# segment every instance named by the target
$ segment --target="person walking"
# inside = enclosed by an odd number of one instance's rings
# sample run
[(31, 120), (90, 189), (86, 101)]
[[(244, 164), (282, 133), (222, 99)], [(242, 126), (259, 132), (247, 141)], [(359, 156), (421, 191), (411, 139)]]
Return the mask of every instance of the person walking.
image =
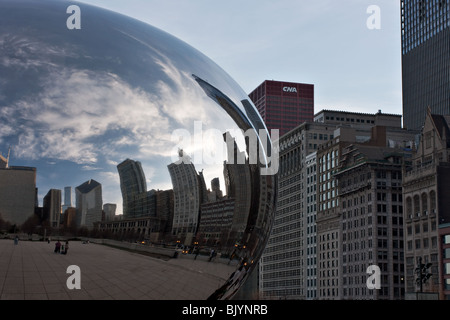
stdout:
[(19, 240), (18, 236), (16, 235), (14, 239), (14, 244), (17, 245)]
[(55, 247), (54, 252), (56, 253), (60, 253), (61, 245), (61, 244), (59, 240), (55, 243)]
[(64, 251), (62, 253), (66, 255), (69, 247), (69, 242), (67, 239), (64, 247)]

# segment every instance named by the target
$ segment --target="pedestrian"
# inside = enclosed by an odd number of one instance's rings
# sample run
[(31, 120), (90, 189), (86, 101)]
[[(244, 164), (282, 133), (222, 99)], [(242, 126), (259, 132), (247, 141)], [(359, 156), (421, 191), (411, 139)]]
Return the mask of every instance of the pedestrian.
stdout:
[(208, 261), (211, 262), (209, 261), (213, 261), (212, 260), (215, 256), (215, 251), (213, 248), (210, 253), (210, 256)]
[(55, 247), (54, 252), (56, 253), (60, 253), (61, 245), (61, 244), (59, 240), (55, 243)]
[(195, 246), (194, 249), (194, 253), (195, 255), (194, 260), (196, 260), (199, 254), (200, 250), (198, 246)]
[(14, 239), (14, 244), (17, 245), (19, 240), (18, 236), (16, 235)]
[(62, 253), (66, 255), (69, 247), (69, 242), (67, 239), (66, 241), (63, 252)]

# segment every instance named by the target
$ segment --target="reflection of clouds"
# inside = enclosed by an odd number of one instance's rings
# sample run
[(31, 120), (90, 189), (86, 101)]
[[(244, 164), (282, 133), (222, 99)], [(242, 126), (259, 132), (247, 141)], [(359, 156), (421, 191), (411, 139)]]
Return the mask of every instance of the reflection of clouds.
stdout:
[[(201, 144), (192, 143), (186, 150), (193, 153), (202, 148), (205, 156), (196, 163), (197, 170), (205, 169), (205, 176), (208, 185), (211, 178), (220, 177), (223, 184), (224, 145), (220, 134), (237, 126), (223, 109), (208, 98), (192, 76), (192, 66), (186, 64), (182, 69), (164, 53), (153, 51), (153, 65), (147, 65), (141, 70), (115, 70), (103, 71), (72, 68), (65, 64), (56, 65), (67, 57), (75, 58), (77, 65), (94, 63), (93, 58), (80, 56), (80, 48), (73, 48), (73, 55), (67, 50), (68, 46), (59, 47), (12, 37), (0, 36), (0, 68), (15, 71), (32, 67), (39, 72), (39, 76), (33, 75), (39, 94), (24, 96), (0, 106), (0, 143), (12, 143), (16, 157), (31, 160), (65, 160), (81, 165), (76, 168), (89, 174), (104, 186), (104, 197), (109, 202), (121, 203), (120, 182), (116, 165), (128, 157), (137, 160), (149, 169), (146, 173), (150, 188), (172, 189), (167, 170), (176, 142), (172, 140), (172, 133), (175, 129), (184, 128), (194, 137), (194, 121), (201, 121), (205, 134)], [(153, 86), (153, 92), (132, 86), (118, 75), (122, 72), (138, 74), (148, 72), (160, 81), (143, 85), (147, 88)], [(209, 129), (217, 130), (218, 135), (207, 134)], [(209, 159), (215, 163), (203, 163)], [(66, 175), (77, 175), (72, 171)], [(12, 51), (4, 55), (5, 50)], [(16, 93), (22, 93), (20, 87)]]
[(9, 33), (0, 35), (0, 65), (6, 67), (10, 67), (24, 69), (46, 67), (58, 67), (53, 61), (54, 61), (63, 57), (75, 57), (76, 55), (68, 44), (64, 47), (51, 45), (47, 43), (44, 45), (40, 42), (30, 38), (14, 35)]
[[(27, 123), (21, 126), (19, 119), (12, 120), (17, 122), (15, 127), (21, 129), (17, 151), (19, 156), (32, 159), (39, 157), (47, 157), (73, 161), (82, 164), (94, 163), (98, 161), (98, 154), (102, 147), (113, 148), (115, 143), (119, 145), (147, 145), (152, 141), (168, 140), (166, 130), (168, 120), (159, 113), (158, 108), (149, 95), (141, 90), (132, 88), (122, 81), (116, 75), (105, 73), (101, 74), (83, 70), (72, 72), (65, 70), (58, 75), (54, 74), (46, 85), (46, 90), (34, 101), (22, 101), (11, 108), (22, 109), (20, 113), (26, 117)], [(162, 149), (153, 149), (154, 154)], [(7, 133), (11, 135), (11, 128)]]

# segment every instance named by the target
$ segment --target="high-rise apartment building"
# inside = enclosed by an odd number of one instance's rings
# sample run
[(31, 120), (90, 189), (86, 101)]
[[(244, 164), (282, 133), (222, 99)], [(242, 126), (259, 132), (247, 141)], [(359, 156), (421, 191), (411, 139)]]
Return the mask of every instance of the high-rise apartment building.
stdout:
[(425, 119), (428, 106), (434, 114), (450, 114), (450, 0), (401, 0), (401, 21), (402, 55), (403, 106), (403, 126), (408, 129), (420, 130)]
[(306, 121), (312, 122), (314, 113), (314, 85), (308, 84), (288, 82), (272, 81), (266, 80), (248, 95), (255, 105), (266, 125), (270, 134), (273, 129), (279, 129), (279, 137)]

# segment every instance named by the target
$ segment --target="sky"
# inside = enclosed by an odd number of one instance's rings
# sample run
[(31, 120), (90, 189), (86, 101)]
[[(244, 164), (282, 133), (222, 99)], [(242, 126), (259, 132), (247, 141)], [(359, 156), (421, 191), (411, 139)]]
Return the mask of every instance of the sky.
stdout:
[[(83, 0), (78, 2), (99, 6), (140, 20), (163, 30), (179, 38), (209, 57), (229, 74), (248, 94), (265, 80), (273, 80), (314, 84), (315, 94), (315, 113), (324, 109), (371, 113), (381, 112), (397, 114), (402, 114), (401, 68), (400, 1), (392, 0), (242, 0), (213, 1), (209, 0)], [(379, 11), (373, 11), (374, 5)]]

